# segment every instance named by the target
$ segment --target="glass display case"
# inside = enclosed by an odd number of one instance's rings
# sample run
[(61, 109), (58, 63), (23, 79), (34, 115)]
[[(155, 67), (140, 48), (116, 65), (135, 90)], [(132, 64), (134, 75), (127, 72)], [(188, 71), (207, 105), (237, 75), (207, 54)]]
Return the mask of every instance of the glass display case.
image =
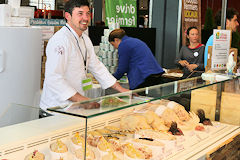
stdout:
[[(238, 95), (240, 92), (240, 84), (239, 77), (235, 76), (236, 77), (226, 75), (218, 74), (214, 74), (207, 80), (203, 80), (207, 77), (198, 77), (181, 80), (163, 84), (144, 88), (135, 90), (128, 92), (109, 95), (100, 97), (86, 101), (68, 104), (69, 105), (61, 106), (51, 107), (47, 109), (48, 111), (71, 115), (77, 116), (85, 118), (90, 118), (128, 108), (142, 104), (162, 99), (168, 99), (173, 100), (180, 104), (184, 106), (187, 111), (190, 111), (190, 105), (195, 103), (195, 95), (202, 91), (202, 92), (207, 93), (207, 91), (213, 91), (213, 93), (208, 93), (213, 96), (217, 96), (213, 99), (215, 102), (215, 110), (214, 115), (210, 115), (212, 120), (220, 120), (221, 100), (222, 95), (229, 94), (234, 94)], [(98, 107), (91, 109), (84, 109), (88, 108), (97, 103)], [(240, 126), (240, 119), (238, 119), (238, 123), (235, 124)], [(238, 102), (233, 100), (232, 103)], [(192, 107), (193, 110), (196, 107)]]
[[(55, 156), (65, 159), (135, 159), (170, 159), (198, 159), (215, 158), (220, 155), (218, 154), (218, 148), (226, 145), (231, 148), (231, 157), (238, 156), (240, 125), (240, 108), (238, 102), (240, 95), (240, 84), (239, 77), (232, 77), (216, 75), (213, 77), (199, 77), (177, 81), (127, 92), (105, 96), (78, 103), (74, 103), (64, 106), (57, 106), (48, 108), (48, 111), (57, 115), (4, 128), (0, 128), (3, 137), (14, 136), (11, 140), (8, 138), (0, 141), (0, 159), (13, 159), (17, 156), (24, 158), (27, 154), (37, 150), (45, 155), (49, 159)], [(61, 148), (66, 151), (66, 155), (60, 153), (56, 154), (52, 153), (52, 144), (57, 148)], [(205, 124), (200, 114), (199, 108), (205, 111), (204, 120), (211, 119)], [(18, 137), (8, 131), (11, 129), (20, 134)], [(171, 122), (176, 120), (176, 124)]]

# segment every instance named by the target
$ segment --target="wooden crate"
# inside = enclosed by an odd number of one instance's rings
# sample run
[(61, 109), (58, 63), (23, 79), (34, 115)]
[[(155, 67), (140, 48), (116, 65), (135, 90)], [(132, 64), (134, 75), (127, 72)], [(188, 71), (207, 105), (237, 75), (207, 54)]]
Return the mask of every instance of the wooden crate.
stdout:
[[(212, 119), (210, 120), (215, 120), (216, 100), (216, 91), (208, 88), (201, 88), (199, 89), (193, 90), (191, 94), (191, 111), (195, 112), (200, 108), (204, 110), (205, 112), (206, 117)], [(240, 104), (239, 102), (240, 98), (240, 94), (227, 92), (222, 92), (221, 104), (220, 115), (220, 122), (235, 125), (240, 125)]]
[(212, 119), (210, 120), (215, 120), (216, 101), (216, 91), (211, 89), (213, 87), (209, 86), (211, 87), (207, 87), (199, 89), (193, 90), (191, 93), (191, 108), (190, 106), (191, 111), (197, 113), (198, 108), (199, 109), (203, 109), (205, 112), (206, 117)]

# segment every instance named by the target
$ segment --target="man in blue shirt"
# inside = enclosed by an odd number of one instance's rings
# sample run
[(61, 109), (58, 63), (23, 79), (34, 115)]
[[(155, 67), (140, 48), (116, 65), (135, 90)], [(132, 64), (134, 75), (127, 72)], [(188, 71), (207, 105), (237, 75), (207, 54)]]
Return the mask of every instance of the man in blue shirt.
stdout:
[[(226, 12), (226, 29), (232, 30), (232, 32), (236, 32), (239, 25), (238, 18), (237, 20), (238, 13), (235, 9), (231, 8), (228, 8)], [(204, 56), (204, 66), (205, 68), (207, 64), (208, 52), (208, 46), (213, 46), (213, 36), (214, 35), (210, 36), (206, 44)], [(221, 11), (220, 11), (216, 14), (215, 19), (215, 23), (218, 25), (216, 26), (221, 26)]]
[(123, 29), (115, 29), (110, 33), (109, 37), (109, 41), (114, 47), (114, 48), (118, 49), (118, 55), (119, 59), (117, 71), (113, 74), (116, 79), (120, 79), (126, 72), (129, 82), (130, 89), (133, 89), (142, 88), (146, 87), (163, 83), (161, 75), (165, 72), (163, 70), (160, 66), (153, 55), (149, 47), (142, 41), (136, 38), (128, 37)]

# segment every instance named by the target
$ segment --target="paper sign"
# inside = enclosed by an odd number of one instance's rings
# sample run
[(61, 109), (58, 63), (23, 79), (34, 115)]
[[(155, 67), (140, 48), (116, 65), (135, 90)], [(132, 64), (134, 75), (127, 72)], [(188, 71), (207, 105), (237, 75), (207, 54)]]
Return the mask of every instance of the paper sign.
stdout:
[(226, 70), (226, 64), (228, 59), (228, 55), (230, 47), (231, 31), (229, 30), (217, 30), (215, 29), (213, 33), (213, 43), (212, 54), (212, 58), (211, 69), (214, 70)]

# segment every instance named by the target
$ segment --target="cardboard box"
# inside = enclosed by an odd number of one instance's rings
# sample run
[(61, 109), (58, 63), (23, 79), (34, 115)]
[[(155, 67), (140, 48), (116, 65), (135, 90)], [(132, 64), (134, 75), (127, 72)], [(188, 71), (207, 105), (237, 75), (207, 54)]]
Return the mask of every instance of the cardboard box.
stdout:
[(8, 0), (8, 4), (12, 7), (18, 7), (19, 9), (21, 2), (21, 0)]
[(21, 17), (30, 18), (34, 18), (34, 7), (24, 7), (20, 6), (22, 7), (12, 7), (11, 12), (11, 16), (16, 17)]
[(42, 38), (45, 42), (45, 40), (49, 40), (54, 34), (54, 26), (41, 26), (42, 34)]
[(29, 18), (19, 17), (11, 17), (11, 26), (15, 26), (28, 27), (30, 26), (30, 19)]
[(11, 10), (11, 6), (7, 4), (0, 4), (0, 26), (11, 26), (11, 20), (10, 18), (11, 14), (10, 16)]

